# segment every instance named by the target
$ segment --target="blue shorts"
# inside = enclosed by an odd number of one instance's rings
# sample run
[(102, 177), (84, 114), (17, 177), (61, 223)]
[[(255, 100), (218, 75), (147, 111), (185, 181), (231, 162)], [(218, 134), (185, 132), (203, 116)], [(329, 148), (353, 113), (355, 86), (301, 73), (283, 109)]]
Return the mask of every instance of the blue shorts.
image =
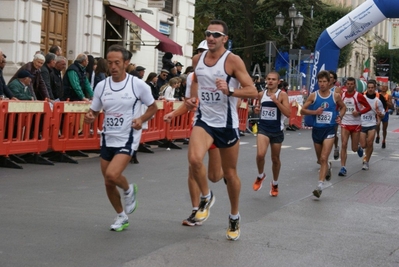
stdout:
[(197, 120), (194, 125), (202, 128), (212, 137), (214, 141), (213, 144), (218, 148), (226, 148), (234, 146), (238, 141), (240, 137), (239, 133), (238, 128), (217, 128), (208, 126), (206, 123), (201, 120)]
[(133, 155), (134, 151), (131, 146), (127, 145), (129, 146), (123, 147), (111, 147), (101, 146), (100, 153), (100, 157), (105, 160), (107, 161), (111, 161), (115, 155), (120, 154), (125, 154), (131, 156)]
[(381, 122), (388, 122), (389, 118), (389, 112), (387, 111), (384, 116), (385, 117), (381, 119)]
[(313, 127), (312, 132), (312, 138), (314, 143), (318, 144), (322, 144), (325, 139), (328, 139), (335, 138), (335, 125), (333, 126), (327, 127), (323, 127), (317, 128)]
[(284, 132), (282, 131), (274, 133), (275, 132), (267, 132), (260, 129), (259, 131), (258, 129), (258, 135), (260, 134), (264, 135), (268, 137), (270, 141), (270, 144), (278, 143), (282, 143), (284, 140)]
[(362, 126), (361, 128), (361, 132), (364, 133), (368, 133), (368, 131), (374, 130), (376, 129), (376, 125), (372, 126), (364, 126), (366, 127)]

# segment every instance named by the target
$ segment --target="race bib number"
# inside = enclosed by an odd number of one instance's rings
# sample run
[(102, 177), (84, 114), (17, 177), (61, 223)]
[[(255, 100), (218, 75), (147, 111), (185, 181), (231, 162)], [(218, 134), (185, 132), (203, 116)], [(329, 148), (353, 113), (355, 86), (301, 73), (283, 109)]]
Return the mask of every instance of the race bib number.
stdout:
[(262, 107), (261, 112), (261, 119), (264, 120), (277, 120), (277, 108), (275, 107)]
[(369, 122), (373, 121), (373, 115), (369, 114), (365, 113), (367, 114), (362, 114), (362, 118), (361, 116), (362, 121)]
[(119, 116), (115, 116), (109, 115), (105, 117), (105, 121), (104, 123), (106, 128), (112, 130), (118, 130), (122, 129), (124, 122), (125, 121), (123, 115)]
[(350, 101), (346, 101), (348, 102), (345, 102), (346, 108), (346, 113), (344, 114), (349, 114), (351, 115), (355, 110), (355, 106), (354, 102)]
[(329, 111), (323, 111), (323, 113), (321, 114), (316, 116), (316, 122), (319, 124), (330, 124), (332, 119), (333, 113)]
[(217, 91), (216, 92), (206, 91), (202, 91), (201, 94), (201, 101), (207, 104), (212, 104), (219, 103), (221, 100), (221, 92)]

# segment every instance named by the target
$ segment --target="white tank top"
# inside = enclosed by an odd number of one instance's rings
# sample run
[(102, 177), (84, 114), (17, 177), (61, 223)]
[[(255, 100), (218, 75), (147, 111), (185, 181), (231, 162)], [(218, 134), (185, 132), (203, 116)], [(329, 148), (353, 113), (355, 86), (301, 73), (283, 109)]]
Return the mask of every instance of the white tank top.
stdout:
[[(132, 120), (142, 115), (141, 104), (143, 103), (147, 106), (151, 105), (155, 100), (152, 96), (150, 87), (143, 81), (130, 75), (126, 75), (126, 78), (120, 82), (113, 82), (110, 76), (98, 84), (94, 93), (93, 101), (90, 108), (94, 111), (99, 111), (103, 109), (104, 115), (102, 141), (101, 139), (101, 145), (105, 144), (106, 147), (123, 147), (129, 142), (134, 143), (134, 148), (140, 140), (141, 135), (141, 131), (134, 130), (132, 127)], [(131, 137), (133, 137), (133, 142), (131, 142)]]
[(232, 52), (226, 50), (225, 52), (213, 66), (209, 66), (203, 63), (208, 51), (204, 51), (201, 55), (195, 70), (198, 82), (198, 94), (199, 104), (196, 112), (195, 119), (199, 119), (206, 123), (208, 126), (218, 128), (238, 128), (239, 124), (237, 109), (237, 97), (229, 97), (216, 88), (216, 79), (219, 78), (227, 81), (229, 87), (234, 87), (236, 91), (239, 87), (239, 82), (234, 78), (228, 75), (225, 70), (225, 64), (227, 56)]

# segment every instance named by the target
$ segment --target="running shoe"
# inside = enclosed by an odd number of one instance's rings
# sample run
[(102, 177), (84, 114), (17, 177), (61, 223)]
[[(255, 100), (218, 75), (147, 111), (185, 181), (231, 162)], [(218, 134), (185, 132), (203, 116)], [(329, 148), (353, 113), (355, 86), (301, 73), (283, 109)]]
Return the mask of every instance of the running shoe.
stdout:
[(279, 196), (278, 195), (278, 183), (277, 185), (273, 185), (273, 182), (270, 182), (270, 193), (269, 191), (270, 196), (275, 197)]
[(331, 179), (332, 174), (331, 170), (332, 168), (332, 164), (330, 161), (328, 164), (328, 168), (325, 179), (327, 180), (325, 181), (330, 181)]
[(234, 241), (238, 239), (240, 236), (240, 218), (239, 218), (235, 220), (229, 217), (229, 226), (227, 230), (226, 235), (227, 239)]
[(357, 153), (359, 157), (362, 157), (363, 155), (363, 150), (359, 144), (358, 148)]
[(321, 194), (322, 194), (322, 190), (320, 188), (316, 188), (313, 192), (313, 195), (318, 198), (320, 198)]
[(377, 136), (375, 140), (376, 143), (379, 144), (380, 139), (381, 138)]
[(134, 212), (137, 206), (136, 196), (138, 188), (136, 184), (130, 184), (131, 187), (132, 185), (132, 189), (130, 193), (126, 195), (126, 194), (124, 195), (125, 205), (125, 212), (128, 214), (130, 214)]
[(369, 163), (364, 161), (363, 163), (362, 170), (369, 170)]
[(382, 147), (381, 145), (382, 149), (384, 149), (386, 148), (386, 143), (384, 142), (382, 142)]
[(210, 209), (213, 205), (215, 201), (215, 198), (212, 191), (210, 191), (211, 196), (209, 199), (201, 197), (201, 201), (199, 205), (199, 210), (196, 212), (195, 217), (194, 216), (196, 222), (203, 222), (207, 220), (210, 214)]
[(110, 230), (113, 231), (119, 232), (123, 230), (129, 226), (128, 217), (127, 215), (118, 215), (116, 218), (114, 223), (110, 226)]
[(347, 175), (347, 171), (345, 167), (342, 167), (341, 170), (340, 170), (338, 175), (341, 176), (346, 176)]
[(334, 155), (333, 153), (334, 160), (338, 160), (339, 158), (339, 147), (337, 146), (334, 150)]
[(192, 212), (188, 218), (184, 220), (183, 219), (182, 225), (189, 226), (193, 226), (200, 225), (203, 223), (195, 221), (195, 216), (197, 212), (197, 210), (192, 210)]
[(253, 190), (256, 191), (260, 190), (262, 188), (262, 184), (265, 178), (266, 178), (266, 174), (264, 174), (262, 178), (257, 177), (253, 185)]

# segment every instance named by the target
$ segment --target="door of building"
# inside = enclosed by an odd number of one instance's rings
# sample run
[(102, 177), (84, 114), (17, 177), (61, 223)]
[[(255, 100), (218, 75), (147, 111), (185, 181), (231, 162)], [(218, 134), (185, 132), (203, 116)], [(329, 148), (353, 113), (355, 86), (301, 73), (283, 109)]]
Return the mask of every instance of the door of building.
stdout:
[(42, 5), (42, 12), (41, 35), (41, 44), (40, 49), (45, 53), (47, 53), (51, 46), (56, 45), (61, 47), (64, 56), (66, 55), (67, 47), (67, 36), (68, 14), (68, 8), (69, 0), (43, 0)]

